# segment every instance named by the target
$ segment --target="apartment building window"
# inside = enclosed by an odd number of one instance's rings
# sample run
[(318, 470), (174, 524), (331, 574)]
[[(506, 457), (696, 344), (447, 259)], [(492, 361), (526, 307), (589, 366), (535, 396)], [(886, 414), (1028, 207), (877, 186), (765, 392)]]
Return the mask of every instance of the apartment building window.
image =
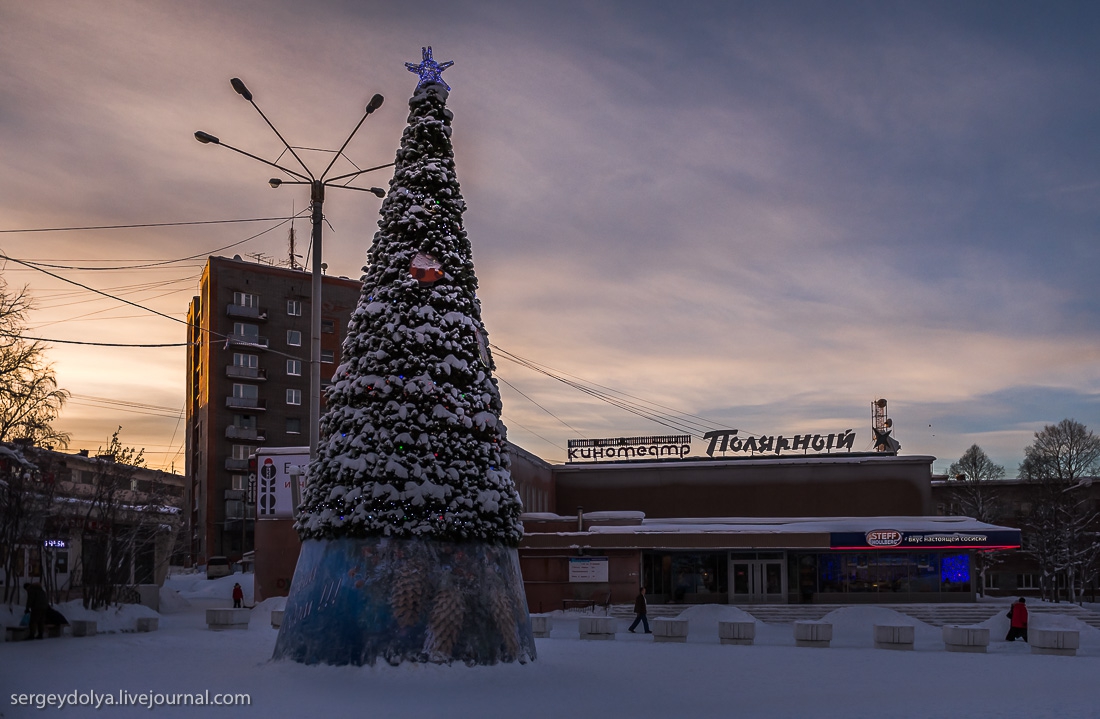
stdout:
[(335, 321), (331, 319), (322, 319), (321, 323), (321, 327), (322, 333), (330, 333), (330, 334), (335, 332)]
[(257, 417), (254, 415), (238, 414), (240, 415), (234, 415), (234, 426), (240, 429), (244, 429), (253, 430), (257, 428)]
[(301, 434), (301, 419), (297, 417), (290, 417), (286, 419), (286, 434)]
[(231, 476), (232, 490), (246, 490), (248, 487), (248, 479), (247, 475), (235, 474)]
[(334, 350), (321, 350), (321, 362), (330, 364), (334, 363)]
[(233, 304), (244, 307), (250, 307), (254, 308), (259, 306), (259, 299), (258, 295), (240, 292), (233, 292)]
[(234, 366), (245, 368), (256, 369), (258, 368), (258, 355), (247, 354), (243, 353), (233, 353), (233, 362)]
[(290, 316), (302, 316), (302, 303), (298, 300), (287, 300), (287, 314)]
[(287, 359), (286, 366), (287, 375), (292, 376), (301, 376), (302, 372), (302, 361), (297, 359)]
[(287, 330), (287, 344), (291, 346), (301, 346), (301, 332), (297, 330)]
[(252, 451), (252, 447), (245, 445), (238, 445), (234, 444), (232, 447), (232, 458), (238, 460), (247, 460)]
[(289, 405), (301, 405), (302, 394), (300, 389), (286, 389), (286, 403)]
[(233, 397), (240, 399), (258, 399), (258, 387), (254, 385), (235, 383), (233, 385)]
[(246, 341), (258, 343), (259, 333), (259, 329), (258, 325), (247, 323), (235, 322), (233, 326), (233, 334), (238, 337), (242, 338)]
[(1029, 573), (1027, 574), (1017, 574), (1017, 589), (1041, 589), (1039, 574)]

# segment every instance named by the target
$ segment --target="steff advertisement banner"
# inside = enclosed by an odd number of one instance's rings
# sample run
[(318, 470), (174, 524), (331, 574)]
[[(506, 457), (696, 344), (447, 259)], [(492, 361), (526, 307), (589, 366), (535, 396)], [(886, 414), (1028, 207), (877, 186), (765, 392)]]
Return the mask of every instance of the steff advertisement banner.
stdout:
[(830, 534), (830, 548), (835, 549), (954, 549), (958, 548), (987, 549), (996, 549), (1019, 548), (1021, 540), (1021, 534), (1019, 530), (1001, 528), (977, 531), (905, 531), (887, 528), (861, 532), (835, 532)]

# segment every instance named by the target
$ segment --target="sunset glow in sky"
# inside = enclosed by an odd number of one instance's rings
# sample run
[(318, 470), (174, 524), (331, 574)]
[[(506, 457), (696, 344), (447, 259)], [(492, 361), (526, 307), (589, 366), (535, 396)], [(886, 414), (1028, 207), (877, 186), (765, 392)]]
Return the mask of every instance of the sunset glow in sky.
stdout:
[[(870, 401), (886, 396), (904, 454), (935, 454), (939, 472), (976, 441), (1013, 476), (1034, 431), (1069, 416), (1100, 432), (1100, 92), (1100, 7), (1094, 3), (624, 2), (212, 2), (38, 0), (0, 4), (0, 230), (288, 216), (309, 203), (303, 187), (269, 188), (270, 168), (193, 139), (197, 129), (263, 157), (277, 158), (282, 145), (228, 83), (239, 76), (292, 145), (338, 148), (376, 91), (387, 98), (346, 151), (360, 167), (392, 162), (417, 78), (405, 69), (428, 44), (447, 69), (457, 166), (491, 342), (549, 367), (748, 432), (784, 434), (857, 430), (856, 450), (870, 448)], [(70, 450), (103, 446), (119, 424), (124, 443), (146, 448), (151, 465), (183, 469), (184, 350), (53, 345), (49, 352), (61, 384), (74, 394), (60, 425), (74, 436)], [(102, 270), (208, 254), (277, 225), (262, 222), (158, 229), (0, 234), (0, 253), (59, 266), (50, 272), (184, 320), (204, 259), (136, 269)], [(510, 440), (553, 462), (565, 460), (565, 440), (671, 432), (496, 356)], [(30, 319), (32, 337), (119, 343), (183, 343), (185, 326), (8, 262), (2, 272), (9, 286), (29, 285), (38, 308)], [(358, 277), (375, 230), (380, 200), (367, 193), (330, 192), (324, 253), (330, 274)], [(286, 225), (216, 254), (286, 258)], [(360, 184), (387, 186), (385, 170)], [(296, 224), (305, 252), (309, 222)]]

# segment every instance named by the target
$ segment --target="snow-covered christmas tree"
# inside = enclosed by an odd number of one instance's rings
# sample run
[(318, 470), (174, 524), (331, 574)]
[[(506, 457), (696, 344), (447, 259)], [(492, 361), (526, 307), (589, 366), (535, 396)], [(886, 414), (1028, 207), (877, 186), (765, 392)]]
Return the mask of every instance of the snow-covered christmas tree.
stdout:
[(297, 526), (303, 545), (274, 656), (310, 663), (353, 664), (411, 661), (486, 663), (533, 660), (535, 653), (515, 548), (521, 538), (520, 501), (509, 474), (500, 399), (479, 304), (470, 243), (461, 221), (465, 207), (455, 172), (447, 85), (439, 74), (453, 63), (437, 64), (425, 47), (422, 64), (406, 66), (420, 75), (376, 235), (369, 254), (361, 299), (350, 321), (341, 364), (328, 391), (317, 457), (311, 464)]

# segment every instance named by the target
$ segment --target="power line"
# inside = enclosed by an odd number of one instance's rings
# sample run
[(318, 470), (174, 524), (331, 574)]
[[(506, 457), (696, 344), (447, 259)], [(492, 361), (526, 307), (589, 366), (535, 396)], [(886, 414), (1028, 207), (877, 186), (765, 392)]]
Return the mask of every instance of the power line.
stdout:
[(151, 344), (109, 343), (68, 340), (44, 338), (0, 332), (0, 335), (29, 341), (92, 346), (117, 347), (140, 348), (156, 348), (190, 346), (194, 346), (194, 343), (173, 343)]
[(102, 230), (143, 228), (219, 224), (243, 223), (263, 221), (288, 220), (293, 218), (277, 217), (268, 217), (266, 218), (254, 218), (210, 221), (196, 221), (161, 223), (151, 223), (103, 226), (83, 226), (48, 228), (4, 229), (0, 229), (0, 233), (23, 233)]
[[(193, 325), (187, 321), (115, 296), (61, 276), (40, 267), (34, 266), (24, 261), (0, 253), (0, 259), (5, 259), (20, 264), (25, 265), (64, 282), (69, 283), (95, 293), (179, 323), (183, 324), (205, 333), (213, 338), (224, 339), (228, 347), (231, 337), (199, 326)], [(288, 358), (301, 360), (301, 357), (264, 347), (264, 350), (272, 354)]]
[[(62, 265), (31, 261), (25, 261), (21, 263), (36, 269), (47, 267), (53, 269), (60, 269), (86, 271), (111, 271), (153, 268), (199, 258), (243, 244), (272, 231), (303, 214), (305, 210), (303, 212), (287, 218), (263, 218), (270, 220), (282, 220), (278, 224), (237, 242), (205, 252), (177, 259), (139, 264), (109, 267), (97, 267)], [(198, 224), (213, 224), (217, 222), (233, 222), (256, 221), (260, 220), (240, 220), (238, 221), (218, 221), (187, 223), (173, 223), (177, 225)], [(87, 229), (111, 229), (109, 228), (83, 228)], [(126, 227), (141, 227), (141, 225), (125, 226)], [(148, 225), (152, 226), (168, 226), (166, 225)]]
[(573, 432), (578, 434), (582, 437), (587, 438), (584, 434), (564, 421), (552, 412), (528, 396), (506, 380), (498, 373), (496, 378), (499, 380), (540, 409), (541, 409)]

